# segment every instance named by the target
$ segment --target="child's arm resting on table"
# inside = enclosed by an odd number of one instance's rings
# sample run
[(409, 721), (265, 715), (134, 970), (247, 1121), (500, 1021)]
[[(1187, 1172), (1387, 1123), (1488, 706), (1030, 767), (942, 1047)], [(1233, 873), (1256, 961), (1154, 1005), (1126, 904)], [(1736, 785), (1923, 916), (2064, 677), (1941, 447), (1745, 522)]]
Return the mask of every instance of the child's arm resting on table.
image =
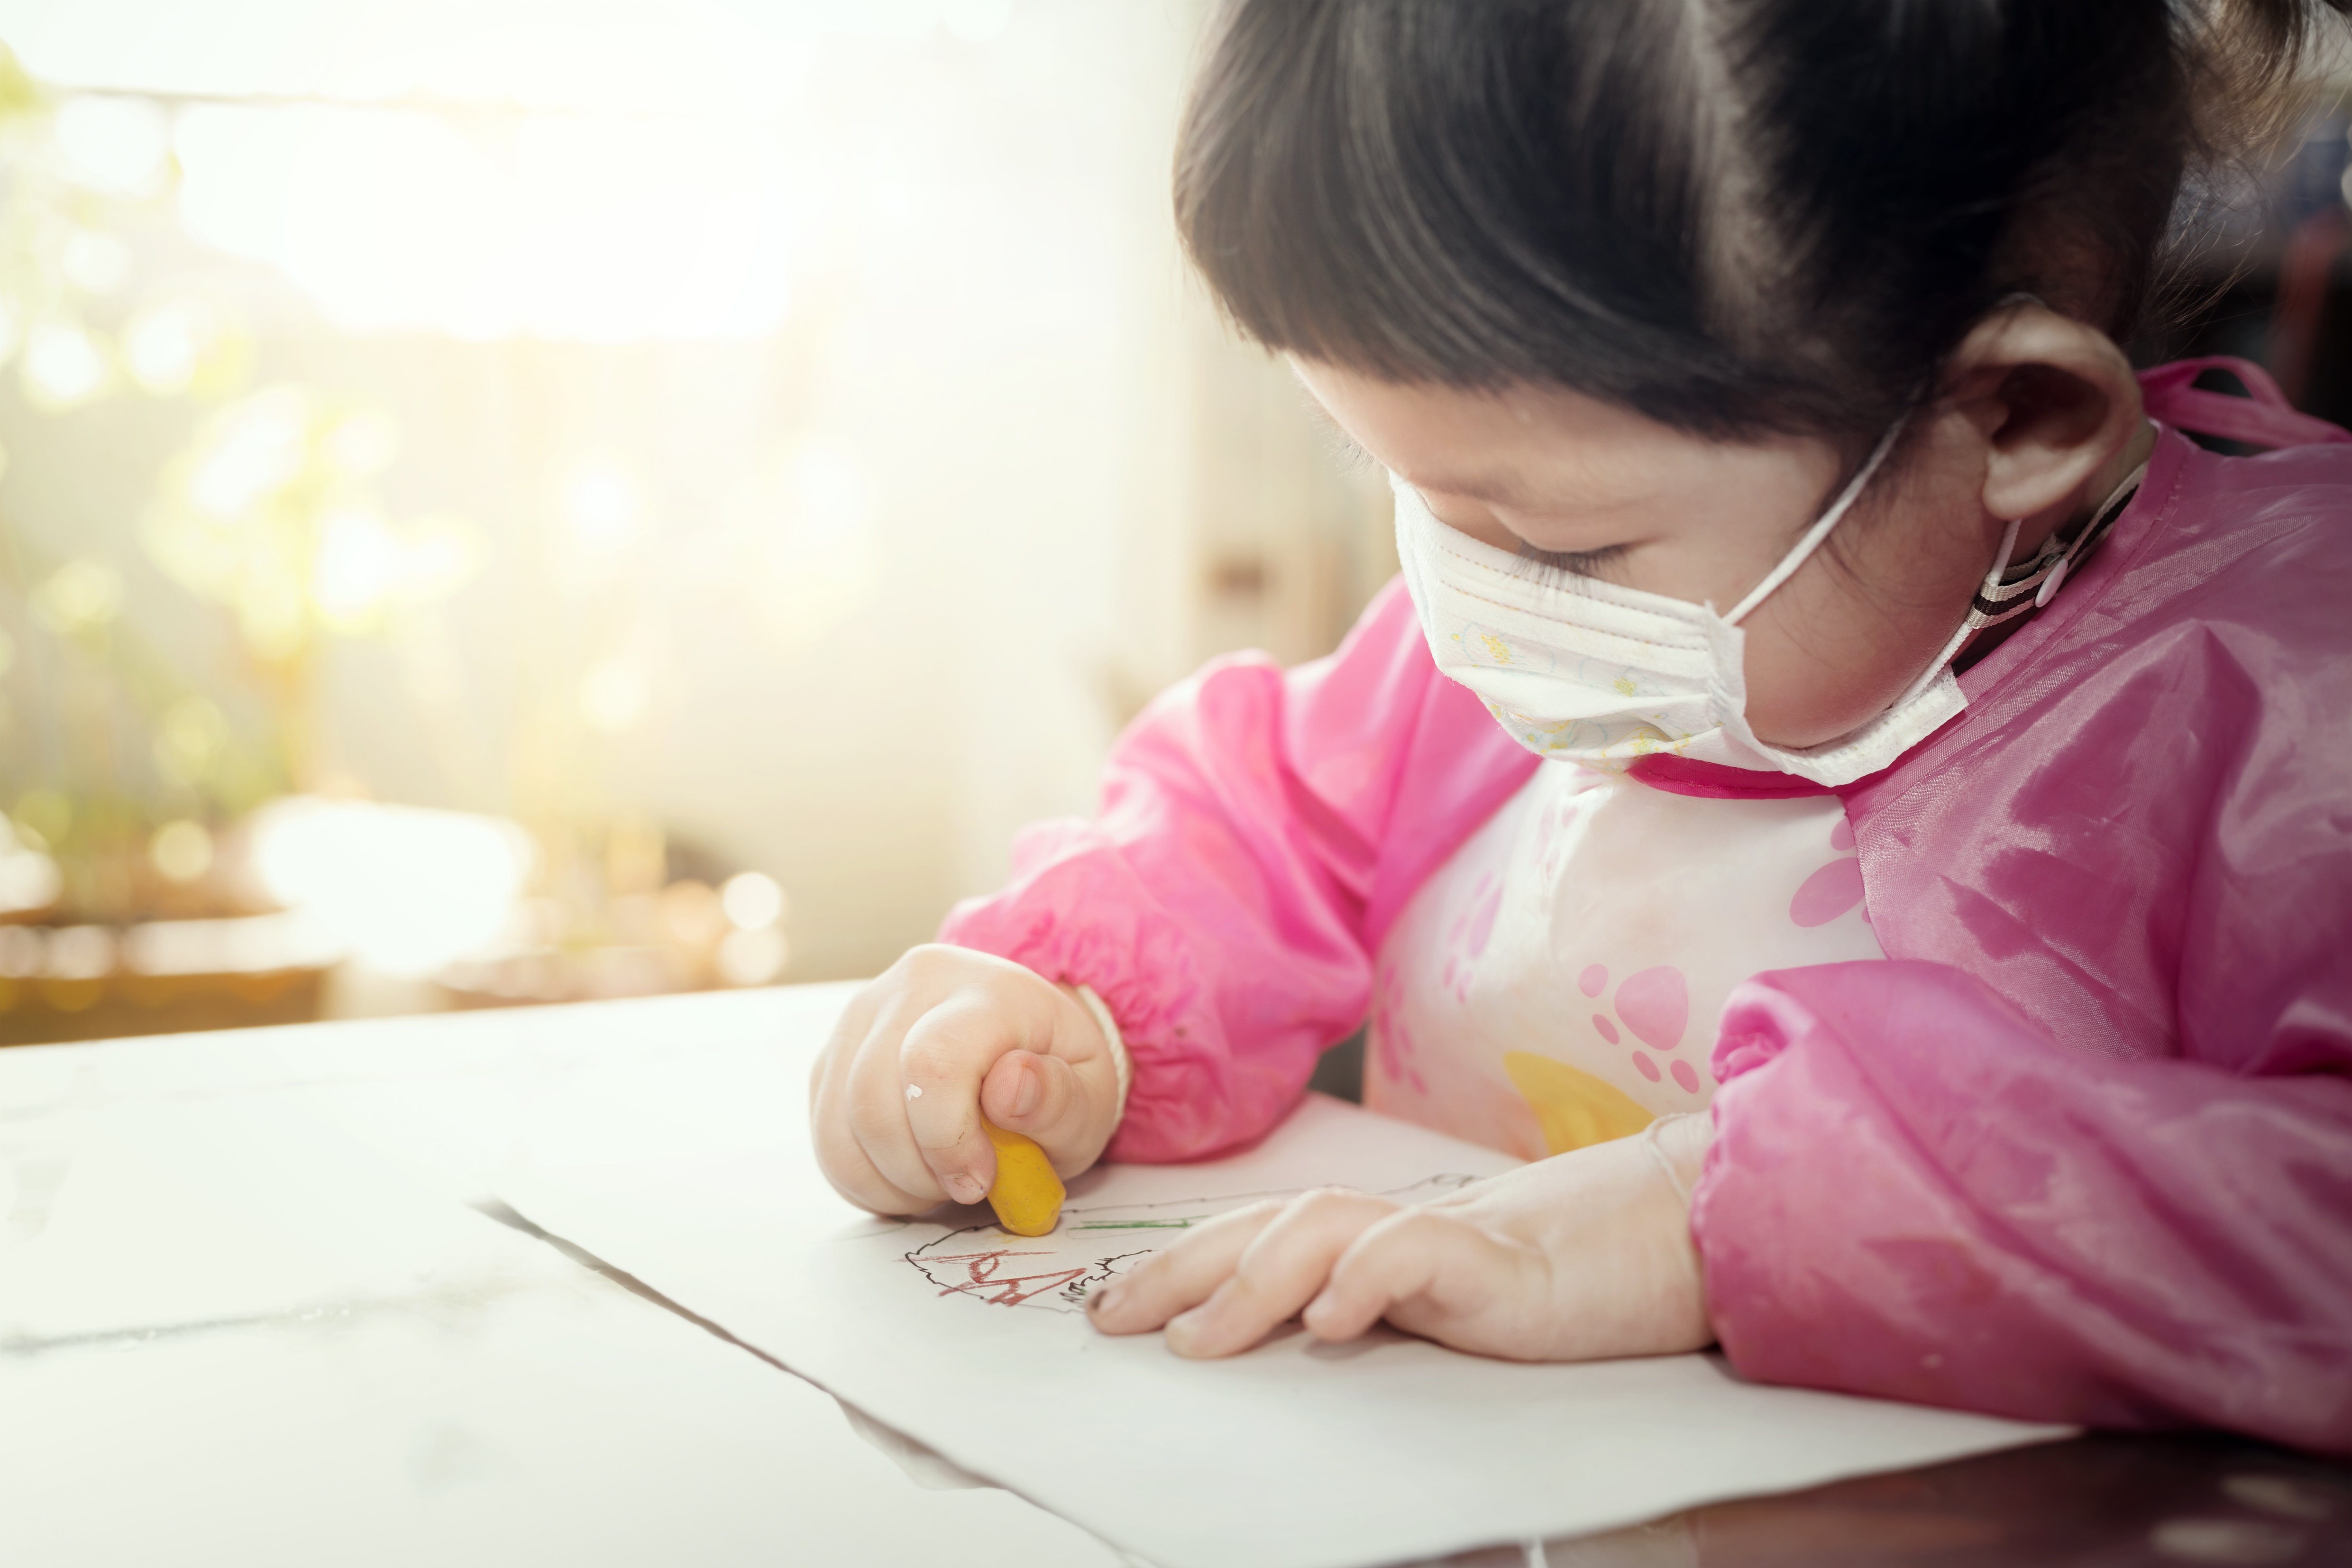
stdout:
[[(1961, 970), (1925, 963), (1875, 962), (1776, 972), (1735, 991), (1716, 1061), (1726, 1080), (1711, 1114), (1662, 1126), (1657, 1148), (1629, 1137), (1542, 1161), (1416, 1210), (1359, 1193), (1323, 1192), (1222, 1215), (1088, 1301), (1096, 1326), (1118, 1334), (1167, 1327), (1171, 1347), (1195, 1356), (1235, 1353), (1294, 1315), (1320, 1338), (1350, 1339), (1381, 1319), (1462, 1349), (1517, 1359), (1578, 1359), (1695, 1349), (1717, 1337), (1740, 1372), (1756, 1378), (2041, 1419), (2127, 1426), (2213, 1424), (2322, 1451), (2352, 1452), (2352, 1079), (2325, 1070), (2247, 1079), (2191, 1060), (2120, 1060), (2057, 1046)], [(1694, 1208), (1673, 1190), (1705, 1163)]]
[(1879, 962), (1759, 975), (1732, 994), (1717, 1050), (1717, 1134), (1693, 1215), (1716, 1329), (1734, 1364), (1752, 1377), (2032, 1417), (2132, 1426), (2210, 1423), (2315, 1449), (2352, 1453), (2352, 1058), (2342, 977), (2324, 974), (2277, 1022), (2281, 1058), (2303, 1069), (2256, 1078), (2184, 1059), (2125, 1060), (2058, 1045), (1972, 976), (1937, 963)]
[(1366, 1193), (1329, 1189), (1232, 1212), (1193, 1230), (1125, 1278), (1087, 1296), (1090, 1320), (1106, 1333), (1140, 1333), (1165, 1326), (1169, 1346), (1181, 1354), (1211, 1358), (1245, 1351), (1293, 1315), (1326, 1341), (1351, 1340), (1381, 1320), (1465, 1351), (1517, 1360), (1578, 1360), (1698, 1350), (1714, 1338), (1688, 1221), (1687, 1194), (1711, 1135), (1703, 1115), (1667, 1117), (1644, 1136), (1614, 1140), (1533, 1163), (1417, 1208)]

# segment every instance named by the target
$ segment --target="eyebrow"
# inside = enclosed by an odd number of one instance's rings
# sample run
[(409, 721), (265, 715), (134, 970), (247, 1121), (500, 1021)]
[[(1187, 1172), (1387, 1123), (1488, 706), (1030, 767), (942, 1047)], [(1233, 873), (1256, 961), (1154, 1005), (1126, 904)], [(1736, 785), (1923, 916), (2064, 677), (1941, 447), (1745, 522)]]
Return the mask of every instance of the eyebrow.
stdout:
[[(1524, 486), (1516, 473), (1501, 470), (1483, 474), (1406, 480), (1416, 488), (1491, 503), (1514, 499), (1524, 493)], [(1344, 455), (1353, 461), (1385, 470), (1386, 466), (1318, 406), (1319, 420)]]
[(1459, 497), (1491, 506), (1510, 507), (1524, 504), (1530, 492), (1524, 476), (1515, 469), (1500, 468), (1454, 474), (1443, 474), (1416, 478), (1407, 477), (1407, 481), (1422, 491)]
[[(1406, 479), (1417, 489), (1462, 497), (1489, 504), (1507, 503), (1527, 493), (1522, 477), (1511, 470), (1494, 470), (1459, 477), (1445, 476), (1433, 479)], [(1303, 405), (1349, 461), (1388, 472), (1385, 465), (1360, 444), (1303, 386), (1299, 389)]]
[(1492, 504), (1506, 504), (1525, 496), (1525, 488), (1518, 476), (1507, 470), (1461, 476), (1443, 476), (1431, 479), (1412, 481), (1419, 488)]

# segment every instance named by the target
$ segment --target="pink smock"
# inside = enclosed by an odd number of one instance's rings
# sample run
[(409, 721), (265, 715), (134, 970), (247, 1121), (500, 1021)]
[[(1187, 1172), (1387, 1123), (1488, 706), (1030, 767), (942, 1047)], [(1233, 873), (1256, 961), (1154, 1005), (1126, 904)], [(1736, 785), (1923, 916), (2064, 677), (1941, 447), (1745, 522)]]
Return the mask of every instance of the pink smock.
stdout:
[[(1731, 993), (1713, 1056), (1716, 1135), (1692, 1209), (1714, 1323), (1731, 1363), (1751, 1378), (2100, 1426), (2222, 1426), (2312, 1449), (2352, 1453), (2352, 435), (2290, 413), (2258, 370), (2231, 363), (2255, 399), (2194, 390), (2194, 363), (2142, 377), (2160, 433), (2143, 487), (2102, 547), (2045, 611), (1961, 677), (1968, 710), (1888, 770), (1841, 790), (1885, 959), (1760, 973)], [(1221, 659), (1156, 700), (1115, 748), (1097, 817), (1041, 825), (1021, 837), (1012, 887), (954, 910), (941, 936), (1097, 990), (1122, 1027), (1136, 1075), (1111, 1158), (1160, 1162), (1206, 1156), (1259, 1137), (1297, 1100), (1319, 1051), (1363, 1022), (1379, 942), (1418, 886), (1541, 765), (1433, 666), (1402, 585), (1390, 584), (1332, 657), (1286, 671), (1255, 655)], [(1635, 776), (1677, 793), (1811, 788), (1788, 777), (1643, 764)], [(2184, 438), (2182, 426), (2284, 450), (2225, 458)]]

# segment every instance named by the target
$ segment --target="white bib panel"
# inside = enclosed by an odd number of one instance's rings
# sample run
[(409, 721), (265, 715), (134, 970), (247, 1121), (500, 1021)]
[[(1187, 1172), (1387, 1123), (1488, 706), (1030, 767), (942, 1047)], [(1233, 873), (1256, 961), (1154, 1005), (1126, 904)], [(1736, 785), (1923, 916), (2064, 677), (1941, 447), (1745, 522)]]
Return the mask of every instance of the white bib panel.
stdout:
[(1725, 1001), (1737, 983), (1763, 971), (1885, 956), (1867, 921), (1860, 867), (1841, 801), (1830, 794), (1780, 800), (1716, 799), (1668, 794), (1626, 776), (1548, 763), (1417, 891), (1380, 947), (1364, 1073), (1368, 1107), (1529, 1159), (1637, 1132), (1659, 1114), (1703, 1109), (1716, 1089), (1707, 1065)]

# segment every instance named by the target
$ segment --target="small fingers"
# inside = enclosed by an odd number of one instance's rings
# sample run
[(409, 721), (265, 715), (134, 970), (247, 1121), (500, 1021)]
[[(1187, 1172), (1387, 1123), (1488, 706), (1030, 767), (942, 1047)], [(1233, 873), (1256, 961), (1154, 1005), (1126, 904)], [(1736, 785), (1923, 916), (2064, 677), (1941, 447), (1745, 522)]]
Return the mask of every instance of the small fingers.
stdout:
[[(980, 1102), (982, 1082), (1008, 1054), (1051, 1046), (1051, 1016), (1035, 1029), (1020, 1003), (977, 992), (950, 999), (914, 1022), (896, 1054), (897, 1104), (915, 1153), (928, 1169), (932, 1184), (960, 1203), (979, 1203), (994, 1181), (996, 1165), (994, 1151), (982, 1125)], [(1036, 1086), (1041, 1102), (1045, 1086), (1041, 1079)]]
[(1244, 1248), (1231, 1273), (1202, 1304), (1173, 1318), (1167, 1325), (1167, 1344), (1179, 1354), (1200, 1358), (1230, 1355), (1250, 1348), (1323, 1291), (1334, 1263), (1365, 1231), (1396, 1210), (1392, 1201), (1360, 1193), (1333, 1189), (1311, 1193), (1287, 1205)]
[(937, 1200), (910, 1194), (885, 1178), (855, 1139), (844, 1120), (831, 1119), (817, 1125), (816, 1146), (821, 1170), (835, 1191), (850, 1202), (879, 1215), (913, 1215), (935, 1205)]
[(851, 998), (829, 1034), (826, 1045), (813, 1064), (811, 1077), (812, 1103), (828, 1085), (837, 1085), (862, 1043), (872, 1031), (877, 1016), (884, 1008), (887, 993), (887, 981), (877, 980), (862, 987)]
[(908, 1192), (884, 1175), (862, 1144), (853, 1107), (856, 1094), (856, 1068), (873, 1036), (886, 1026), (893, 1010), (881, 982), (862, 990), (853, 1000), (812, 1069), (810, 1098), (812, 1140), (821, 1170), (834, 1188), (849, 1201), (881, 1214), (910, 1214), (930, 1206), (938, 1200)]
[(1286, 1202), (1271, 1201), (1222, 1215), (1199, 1228), (1126, 1278), (1089, 1298), (1092, 1321), (1107, 1333), (1132, 1333), (1167, 1326), (1170, 1348), (1183, 1355), (1206, 1357), (1231, 1354), (1255, 1344), (1320, 1290), (1331, 1264), (1362, 1230), (1395, 1210), (1391, 1201), (1334, 1188)]
[(1123, 1279), (1091, 1292), (1087, 1300), (1089, 1318), (1099, 1331), (1115, 1335), (1158, 1330), (1171, 1318), (1206, 1300), (1230, 1274), (1251, 1242), (1282, 1212), (1283, 1201), (1271, 1199), (1219, 1215), (1192, 1229)]
[(1050, 1123), (1071, 1092), (1072, 1084), (1054, 1072), (1058, 1067), (1066, 1076), (1069, 1065), (1027, 1050), (1015, 1050), (998, 1058), (982, 1080), (979, 1100), (983, 1114), (1000, 1127), (1033, 1134), (1040, 1125)]
[(1402, 1328), (1472, 1350), (1485, 1347), (1446, 1331), (1451, 1322), (1469, 1303), (1492, 1303), (1509, 1290), (1518, 1262), (1507, 1245), (1480, 1227), (1441, 1212), (1409, 1208), (1363, 1230), (1333, 1263), (1325, 1287), (1301, 1315), (1308, 1331), (1325, 1341), (1352, 1340), (1386, 1316)]
[(1012, 962), (950, 946), (914, 948), (852, 1001), (812, 1072), (810, 1105), (816, 1151), (827, 1179), (851, 1201), (892, 1213), (918, 1213), (945, 1199), (981, 1201), (995, 1177), (996, 1157), (982, 1123), (983, 1089), (1002, 1125), (1034, 1137), (1063, 1176), (1076, 1175), (1097, 1159), (1116, 1121), (1117, 1068), (1092, 1018), (1074, 997)]
[(1076, 1063), (1024, 1049), (999, 1056), (982, 1081), (979, 1100), (982, 1112), (999, 1127), (1034, 1138), (1058, 1170), (1067, 1175), (1087, 1167), (1099, 1154), (1109, 1121), (1109, 1107), (1116, 1095), (1116, 1071), (1106, 1056)]
[(878, 1030), (866, 1041), (845, 1083), (845, 1119), (851, 1136), (885, 1181), (915, 1201), (898, 1213), (919, 1213), (953, 1195), (961, 1201), (977, 1201), (950, 1192), (938, 1177), (910, 1132), (908, 1107), (898, 1072), (898, 1043), (889, 1032)]

